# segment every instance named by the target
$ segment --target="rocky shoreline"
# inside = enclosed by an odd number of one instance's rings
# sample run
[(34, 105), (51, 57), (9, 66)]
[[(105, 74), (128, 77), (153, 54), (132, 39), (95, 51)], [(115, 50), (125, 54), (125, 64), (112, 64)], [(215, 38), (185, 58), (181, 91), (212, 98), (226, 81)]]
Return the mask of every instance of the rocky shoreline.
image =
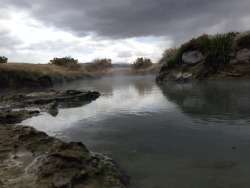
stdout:
[(54, 116), (58, 114), (58, 109), (84, 105), (98, 98), (100, 94), (94, 91), (81, 91), (75, 90), (57, 91), (52, 89), (46, 92), (10, 94), (0, 94), (0, 183), (0, 187), (6, 188), (9, 187), (33, 187), (43, 188), (50, 187), (77, 187), (106, 188), (124, 188), (130, 177), (124, 176), (120, 173), (112, 159), (101, 154), (90, 152), (83, 143), (77, 142), (65, 142), (49, 136), (45, 133), (28, 126), (15, 125), (23, 120), (33, 116), (37, 116), (42, 112), (47, 112)]

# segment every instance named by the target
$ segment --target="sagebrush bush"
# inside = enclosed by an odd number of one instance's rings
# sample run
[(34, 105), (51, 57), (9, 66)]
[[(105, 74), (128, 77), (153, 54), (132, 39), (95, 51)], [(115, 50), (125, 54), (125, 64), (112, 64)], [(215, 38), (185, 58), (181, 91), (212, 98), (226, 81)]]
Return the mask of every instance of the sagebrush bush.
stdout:
[(0, 63), (7, 63), (8, 60), (9, 59), (4, 56), (0, 56)]
[(55, 57), (54, 59), (50, 60), (50, 63), (56, 65), (65, 67), (75, 69), (80, 67), (79, 63), (78, 65), (78, 60), (75, 59), (69, 56), (67, 57), (59, 58)]
[(158, 62), (159, 64), (163, 64), (167, 62), (177, 51), (179, 49), (173, 48), (169, 48), (171, 49), (166, 49), (163, 53), (161, 58)]
[(190, 51), (199, 50), (199, 51), (203, 51), (204, 48), (206, 43), (208, 43), (206, 42), (210, 40), (210, 39), (209, 35), (205, 34), (202, 34), (204, 35), (197, 37), (199, 38), (194, 38), (187, 42), (181, 45), (180, 49), (179, 50), (183, 53)]
[(105, 58), (101, 59), (96, 59), (92, 60), (92, 62), (86, 65), (85, 64), (85, 69), (90, 72), (99, 71), (105, 71), (110, 68), (112, 67), (112, 60), (110, 59)]
[(141, 58), (137, 58), (134, 63), (133, 62), (132, 68), (136, 70), (138, 69), (150, 67), (153, 63), (152, 62), (149, 58), (145, 58), (139, 57)]
[(182, 62), (182, 53), (181, 49), (179, 49), (174, 53), (173, 53), (171, 57), (170, 56), (168, 60), (167, 58), (166, 64), (166, 68), (170, 68), (171, 67), (180, 65)]
[(208, 66), (212, 65), (225, 64), (229, 62), (229, 56), (232, 44), (233, 38), (232, 40), (231, 35), (223, 34), (221, 35), (216, 35), (212, 37), (209, 38), (209, 40), (205, 41), (207, 43), (204, 43), (203, 51), (202, 52), (205, 58), (205, 65), (209, 65)]

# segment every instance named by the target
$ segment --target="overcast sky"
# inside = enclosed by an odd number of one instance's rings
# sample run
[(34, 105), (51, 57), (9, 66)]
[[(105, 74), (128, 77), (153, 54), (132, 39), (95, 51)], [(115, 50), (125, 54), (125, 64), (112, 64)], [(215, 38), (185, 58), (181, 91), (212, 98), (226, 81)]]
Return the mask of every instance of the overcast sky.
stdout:
[(177, 47), (182, 43), (192, 38), (204, 33), (213, 34), (231, 31), (242, 31), (250, 29), (250, 0), (135, 0), (0, 0), (0, 56), (7, 56), (11, 62), (46, 63), (54, 57), (60, 57), (71, 56), (77, 59), (81, 62), (87, 62), (97, 58), (110, 58), (115, 62), (124, 62), (131, 63), (138, 57), (144, 57), (151, 58), (155, 63), (166, 48)]

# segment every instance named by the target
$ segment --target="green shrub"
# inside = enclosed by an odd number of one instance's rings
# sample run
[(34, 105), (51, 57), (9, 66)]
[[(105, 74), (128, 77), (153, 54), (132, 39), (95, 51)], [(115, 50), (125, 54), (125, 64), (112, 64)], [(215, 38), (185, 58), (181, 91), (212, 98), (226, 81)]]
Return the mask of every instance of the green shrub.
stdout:
[(9, 59), (4, 56), (0, 56), (0, 63), (7, 63), (8, 60)]
[(149, 58), (145, 58), (139, 57), (141, 58), (137, 58), (133, 64), (132, 68), (136, 70), (139, 69), (150, 67), (153, 63), (152, 62)]
[(182, 53), (186, 53), (185, 52), (197, 50), (202, 51), (204, 50), (205, 45), (210, 39), (209, 35), (205, 34), (202, 34), (204, 35), (197, 37), (199, 38), (194, 38), (189, 41), (188, 42), (181, 45), (180, 49)]
[(103, 58), (105, 59), (95, 59), (90, 63), (86, 65), (85, 64), (85, 69), (90, 72), (99, 71), (105, 71), (110, 68), (112, 67), (112, 61), (113, 60), (109, 59)]
[(203, 54), (205, 58), (205, 65), (209, 65), (208, 66), (212, 65), (227, 64), (229, 61), (229, 56), (232, 44), (233, 39), (232, 39), (231, 35), (223, 34), (221, 35), (216, 35), (212, 37), (204, 43)]
[(179, 49), (173, 48), (169, 48), (171, 49), (166, 49), (163, 53), (161, 58), (158, 62), (159, 64), (163, 64), (167, 62), (177, 51)]
[(55, 57), (53, 60), (50, 60), (50, 63), (56, 65), (65, 67), (75, 69), (79, 68), (81, 66), (78, 64), (78, 60), (75, 59), (70, 57), (69, 55), (68, 57), (58, 58)]
[(97, 68), (101, 69), (105, 68), (109, 68), (112, 67), (112, 61), (113, 60), (109, 59), (103, 58), (105, 59), (94, 59), (91, 63), (97, 67)]
[(166, 65), (168, 68), (179, 65), (182, 63), (182, 53), (181, 49), (177, 49), (179, 50), (176, 50), (176, 52), (172, 54), (169, 58), (168, 60), (167, 58)]

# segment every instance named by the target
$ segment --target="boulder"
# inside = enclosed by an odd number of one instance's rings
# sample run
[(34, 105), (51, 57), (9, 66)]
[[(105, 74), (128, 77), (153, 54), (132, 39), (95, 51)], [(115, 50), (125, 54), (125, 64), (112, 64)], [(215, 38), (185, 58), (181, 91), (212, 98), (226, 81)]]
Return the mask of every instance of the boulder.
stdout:
[(240, 63), (249, 64), (250, 62), (250, 49), (245, 49), (247, 48), (243, 49), (239, 51), (238, 50), (237, 57), (237, 61)]
[(182, 61), (187, 64), (193, 65), (198, 63), (202, 61), (204, 58), (202, 54), (202, 53), (197, 50), (193, 51), (191, 51), (183, 53), (182, 57)]
[(186, 81), (191, 79), (192, 75), (192, 73), (185, 72), (185, 73), (180, 72), (180, 74), (179, 72), (176, 76), (176, 81)]

